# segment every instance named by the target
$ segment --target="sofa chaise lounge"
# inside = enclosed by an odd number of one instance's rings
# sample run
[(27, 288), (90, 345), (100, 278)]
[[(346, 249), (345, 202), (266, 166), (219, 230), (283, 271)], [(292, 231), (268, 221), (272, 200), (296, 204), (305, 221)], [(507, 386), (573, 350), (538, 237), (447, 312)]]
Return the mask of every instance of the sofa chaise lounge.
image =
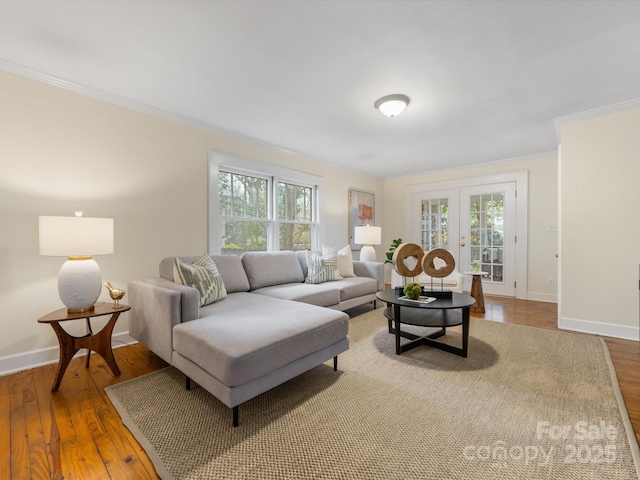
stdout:
[[(304, 283), (307, 273), (306, 252), (248, 252), (241, 256), (211, 256), (222, 278), (227, 294), (226, 298), (201, 308), (197, 289), (174, 282), (174, 257), (167, 257), (160, 262), (159, 276), (129, 283), (130, 321), (130, 334), (152, 351), (186, 375), (188, 389), (192, 379), (233, 410), (233, 426), (238, 426), (238, 405), (332, 358), (337, 370), (337, 356), (348, 349), (348, 316), (344, 310), (368, 303), (375, 303), (376, 292), (384, 288), (383, 264), (370, 262), (353, 262), (354, 277), (317, 284)], [(180, 257), (182, 262), (193, 263), (200, 257)]]

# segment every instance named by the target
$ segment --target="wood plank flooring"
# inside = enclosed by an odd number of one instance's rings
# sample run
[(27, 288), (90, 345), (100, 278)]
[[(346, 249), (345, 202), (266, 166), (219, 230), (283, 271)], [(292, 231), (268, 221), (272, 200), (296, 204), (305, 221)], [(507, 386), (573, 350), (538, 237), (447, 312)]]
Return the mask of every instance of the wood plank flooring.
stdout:
[[(158, 479), (152, 463), (123, 423), (103, 390), (107, 386), (146, 374), (164, 367), (166, 363), (139, 344), (116, 349), (114, 353), (122, 374), (118, 377), (113, 377), (107, 365), (98, 355), (92, 355), (90, 367), (86, 370), (84, 357), (72, 360), (57, 393), (50, 392), (56, 369), (55, 364), (0, 377), (0, 480), (47, 479), (113, 479)], [(549, 329), (557, 329), (557, 308), (555, 304), (486, 296), (485, 301), (486, 314), (473, 316), (501, 322), (519, 324)], [(640, 345), (636, 342), (606, 338), (636, 435), (640, 440)], [(350, 312), (353, 316), (369, 311), (371, 307), (361, 307)]]

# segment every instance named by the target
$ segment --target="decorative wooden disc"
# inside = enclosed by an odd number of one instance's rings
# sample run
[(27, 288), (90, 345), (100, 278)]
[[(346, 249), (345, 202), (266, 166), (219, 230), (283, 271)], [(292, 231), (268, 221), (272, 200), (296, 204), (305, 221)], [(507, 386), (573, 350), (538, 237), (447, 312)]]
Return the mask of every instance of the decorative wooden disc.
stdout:
[[(402, 243), (395, 249), (392, 259), (392, 263), (395, 270), (399, 275), (406, 277), (413, 277), (419, 275), (422, 271), (421, 260), (424, 253), (422, 249), (419, 245), (411, 243)], [(415, 267), (412, 270), (404, 261), (412, 257), (414, 257), (416, 261)]]
[[(425, 253), (422, 259), (421, 265), (424, 272), (431, 277), (436, 278), (442, 278), (447, 276), (453, 272), (455, 268), (455, 259), (449, 251), (441, 248), (436, 248)], [(434, 265), (434, 260), (438, 258), (445, 262), (444, 266), (437, 268)]]

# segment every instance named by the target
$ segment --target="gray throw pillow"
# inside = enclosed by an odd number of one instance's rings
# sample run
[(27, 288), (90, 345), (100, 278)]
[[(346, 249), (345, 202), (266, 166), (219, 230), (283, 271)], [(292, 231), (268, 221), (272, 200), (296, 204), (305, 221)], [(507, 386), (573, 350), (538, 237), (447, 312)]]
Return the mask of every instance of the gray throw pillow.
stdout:
[(188, 264), (183, 262), (176, 256), (174, 266), (174, 281), (180, 284), (192, 287), (197, 289), (200, 295), (200, 306), (204, 306), (218, 301), (227, 297), (227, 292), (223, 282), (222, 277), (218, 271), (216, 265), (208, 254), (205, 254), (193, 264)]
[(335, 249), (331, 249), (324, 255), (320, 255), (307, 251), (306, 256), (308, 271), (305, 283), (316, 284), (343, 279), (339, 274), (337, 258), (337, 253)]

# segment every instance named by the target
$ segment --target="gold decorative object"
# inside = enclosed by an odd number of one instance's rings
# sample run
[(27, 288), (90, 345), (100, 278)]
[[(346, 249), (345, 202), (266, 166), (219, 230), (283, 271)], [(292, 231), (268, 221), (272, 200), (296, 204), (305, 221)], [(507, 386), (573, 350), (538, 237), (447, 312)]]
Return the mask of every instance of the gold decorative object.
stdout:
[(105, 287), (109, 290), (110, 297), (114, 300), (114, 307), (112, 308), (116, 309), (120, 308), (119, 302), (124, 296), (126, 292), (123, 290), (115, 288), (108, 282), (104, 282)]
[[(453, 272), (455, 268), (455, 259), (449, 251), (441, 248), (437, 248), (429, 251), (424, 254), (421, 264), (424, 272), (431, 277), (436, 278), (444, 278)], [(434, 261), (437, 258), (441, 259), (445, 264), (445, 265), (439, 268), (435, 268)]]

